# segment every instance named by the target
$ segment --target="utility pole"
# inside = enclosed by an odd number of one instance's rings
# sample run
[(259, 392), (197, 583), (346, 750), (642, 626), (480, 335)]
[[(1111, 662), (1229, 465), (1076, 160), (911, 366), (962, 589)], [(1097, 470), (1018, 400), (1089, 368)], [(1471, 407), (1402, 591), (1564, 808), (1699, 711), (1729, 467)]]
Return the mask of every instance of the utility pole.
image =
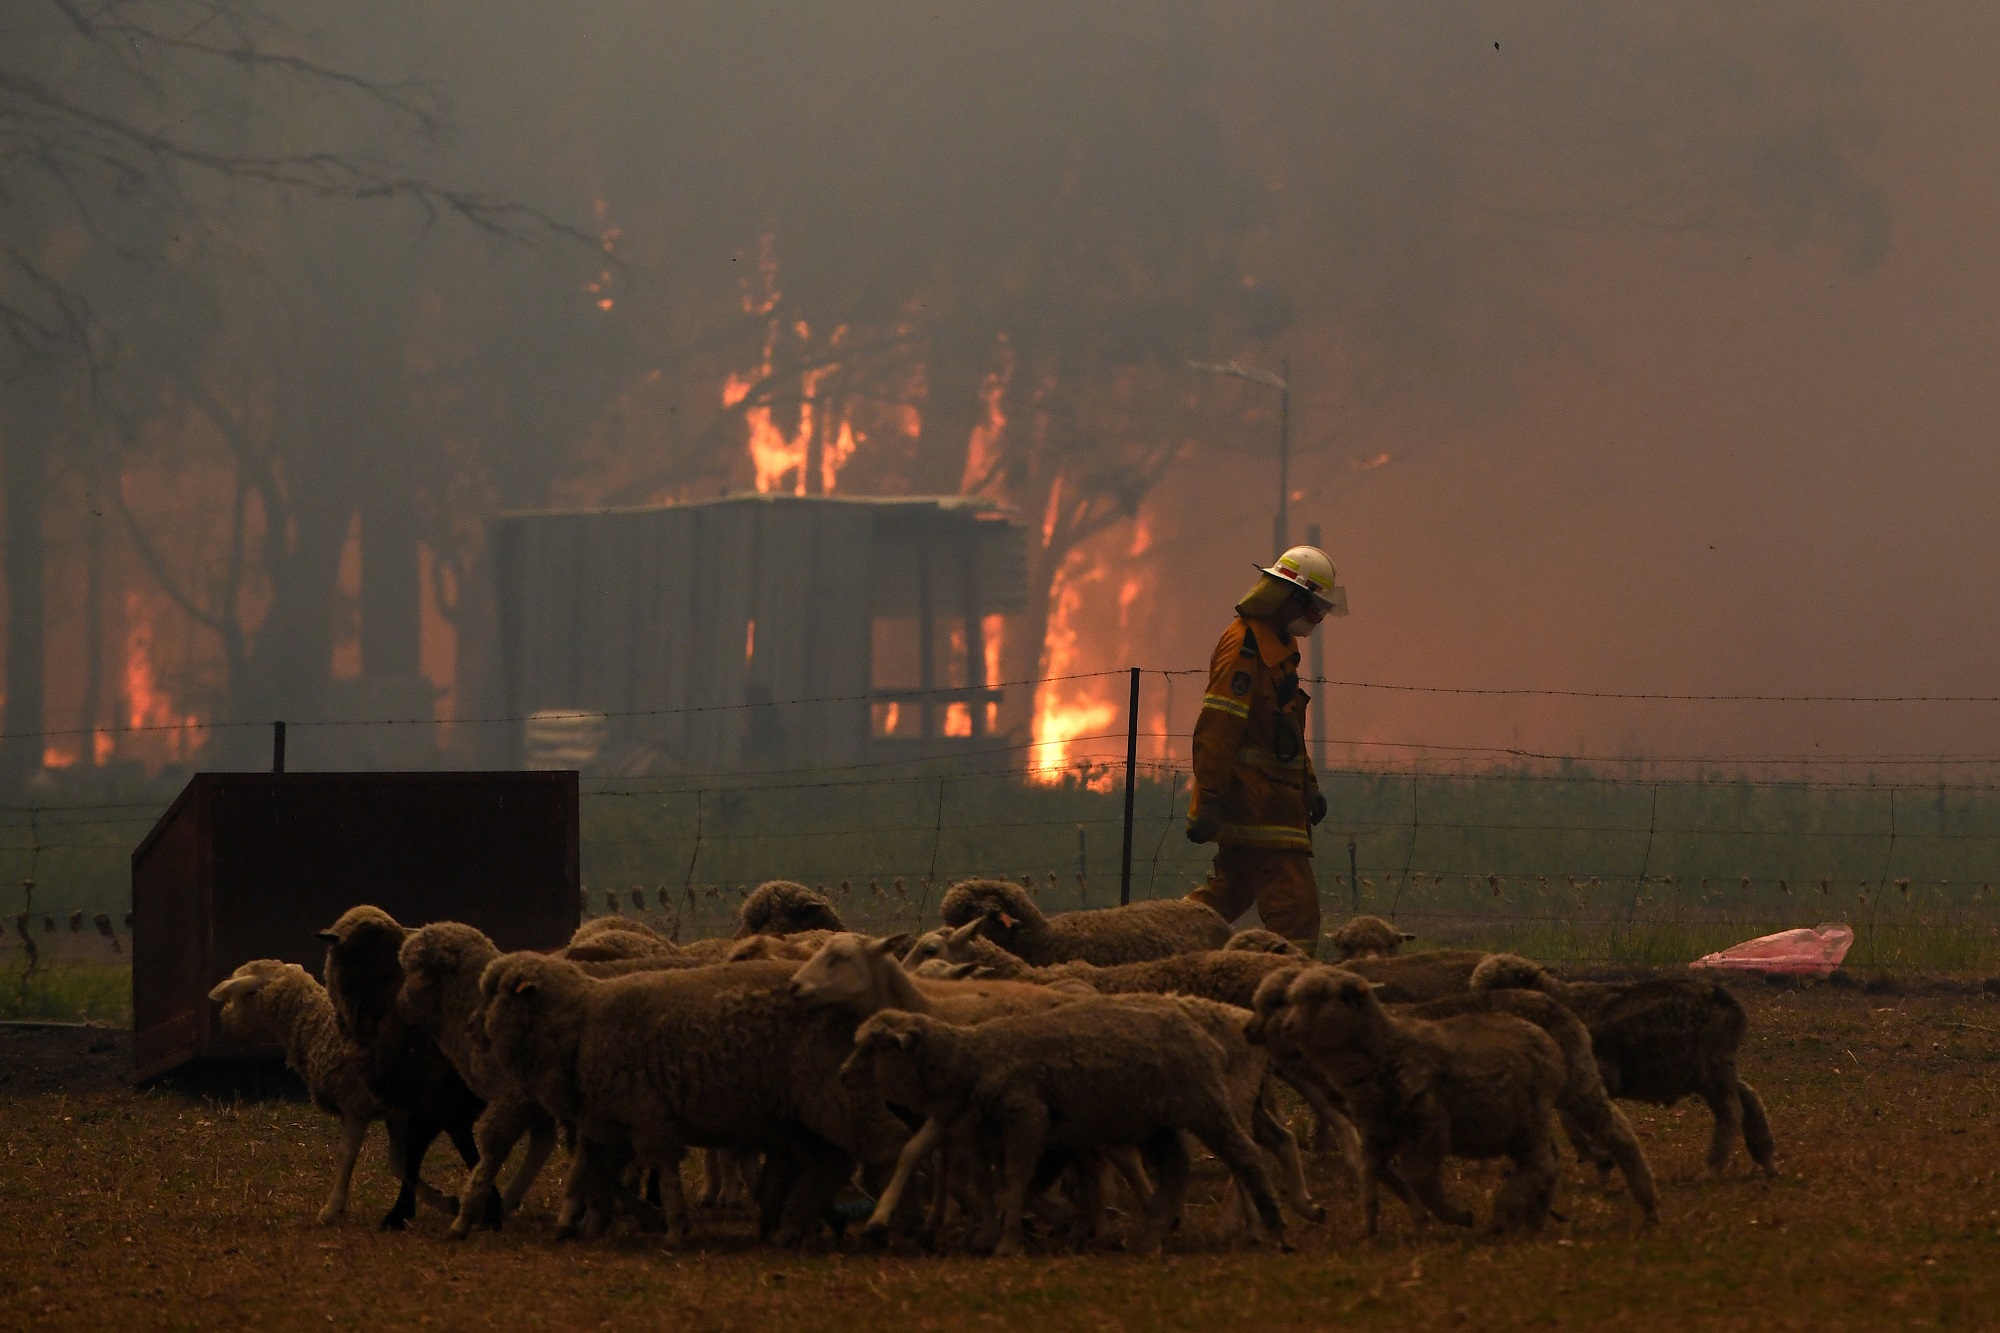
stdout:
[(1289, 405), (1290, 394), (1289, 360), (1281, 357), (1279, 374), (1281, 401), (1281, 413), (1278, 464), (1279, 495), (1275, 515), (1274, 546), (1276, 556), (1290, 548), (1288, 519), (1289, 495)]
[[(1308, 673), (1315, 683), (1314, 688), (1319, 694), (1310, 707), (1311, 746), (1312, 761), (1316, 772), (1324, 772), (1326, 764), (1326, 691), (1323, 683), (1326, 679), (1325, 650), (1326, 630), (1323, 626), (1308, 638)], [(1321, 548), (1321, 529), (1317, 523), (1308, 526), (1306, 541), (1308, 545)]]

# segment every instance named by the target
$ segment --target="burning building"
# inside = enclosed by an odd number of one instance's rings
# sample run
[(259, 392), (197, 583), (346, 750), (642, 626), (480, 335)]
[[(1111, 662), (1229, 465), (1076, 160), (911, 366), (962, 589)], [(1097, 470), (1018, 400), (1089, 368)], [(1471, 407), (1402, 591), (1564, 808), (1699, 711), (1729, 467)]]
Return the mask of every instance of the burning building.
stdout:
[(502, 651), (510, 716), (527, 719), (516, 735), (523, 763), (631, 774), (697, 773), (842, 765), (889, 758), (943, 756), (1007, 745), (1027, 724), (1028, 689), (1014, 702), (996, 682), (1007, 617), (1026, 606), (1026, 530), (1009, 512), (989, 501), (965, 497), (870, 498), (757, 494), (693, 503), (610, 510), (503, 514), (497, 526)]

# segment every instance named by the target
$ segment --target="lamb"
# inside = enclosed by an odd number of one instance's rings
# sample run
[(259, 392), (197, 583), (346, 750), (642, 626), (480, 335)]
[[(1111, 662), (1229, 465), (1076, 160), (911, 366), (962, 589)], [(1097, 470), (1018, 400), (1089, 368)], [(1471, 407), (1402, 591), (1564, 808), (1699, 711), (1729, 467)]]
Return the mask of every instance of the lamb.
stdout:
[(495, 1061), (474, 1021), (481, 1007), (479, 976), (500, 951), (483, 932), (459, 922), (432, 923), (410, 934), (398, 955), (404, 978), (397, 1005), (405, 1018), (429, 1033), (465, 1082), (487, 1105), (473, 1129), (478, 1159), (460, 1196), (459, 1212), (448, 1233), (455, 1239), (463, 1239), (486, 1208), (501, 1166), (523, 1136), (529, 1138), (525, 1158), (502, 1196), (495, 1220), (517, 1210), (554, 1148), (555, 1122)]
[(775, 880), (762, 883), (746, 897), (740, 909), (737, 939), (758, 935), (785, 936), (814, 930), (841, 932), (848, 929), (830, 898), (822, 892), (792, 881)]
[(1402, 944), (1416, 939), (1414, 934), (1401, 931), (1389, 922), (1376, 915), (1355, 916), (1325, 937), (1336, 953), (1336, 962), (1360, 958), (1398, 956)]
[[(1024, 1199), (1044, 1150), (1139, 1146), (1156, 1183), (1134, 1248), (1156, 1253), (1179, 1213), (1187, 1190), (1189, 1161), (1180, 1132), (1190, 1132), (1222, 1160), (1252, 1201), (1262, 1225), (1283, 1242), (1283, 1221), (1257, 1149), (1232, 1109), (1223, 1051), (1181, 1003), (1085, 1000), (1040, 1012), (997, 1018), (974, 1027), (958, 1027), (921, 1014), (885, 1010), (862, 1022), (840, 1076), (845, 1083), (877, 1087), (895, 1102), (918, 1109), (927, 1119), (900, 1155), (893, 1190), (948, 1131), (980, 1126), (1000, 1137), (1003, 1180), (999, 1216), (975, 1246), (999, 1254), (1019, 1253)], [(879, 1208), (867, 1227), (877, 1234), (887, 1223)]]
[[(1081, 984), (1103, 994), (1169, 993), (1193, 996), (1250, 1011), (1259, 985), (1274, 973), (1295, 971), (1300, 960), (1292, 956), (1249, 950), (1211, 950), (1107, 967), (1074, 961), (1049, 968), (1032, 968), (976, 933), (977, 922), (939, 933), (938, 949), (956, 965), (973, 965), (975, 975), (1075, 986)], [(1336, 1146), (1359, 1176), (1358, 1140), (1334, 1098), (1302, 1058), (1278, 1059), (1275, 1072), (1307, 1101), (1318, 1121), (1317, 1147)]]
[[(284, 1047), (286, 1064), (305, 1081), (314, 1105), (342, 1122), (335, 1183), (317, 1219), (323, 1225), (332, 1224), (345, 1213), (354, 1168), (370, 1124), (384, 1116), (384, 1108), (368, 1086), (365, 1053), (342, 1040), (332, 1003), (323, 987), (299, 965), (264, 959), (245, 963), (209, 992), (209, 999), (222, 1003), (220, 1019), (224, 1029), (239, 1040), (258, 1044), (273, 1040)], [(391, 1161), (400, 1168), (399, 1133), (392, 1123)]]
[(1495, 955), (1474, 972), (1471, 983), (1478, 990), (1521, 988), (1549, 994), (1577, 1014), (1591, 1033), (1594, 1052), (1608, 1093), (1615, 1098), (1670, 1105), (1693, 1094), (1707, 1103), (1715, 1122), (1705, 1166), (1712, 1175), (1725, 1171), (1739, 1135), (1757, 1168), (1775, 1176), (1775, 1143), (1760, 1095), (1738, 1074), (1738, 1056), (1748, 1020), (1736, 998), (1718, 982), (1671, 976), (1625, 984), (1563, 982), (1534, 962), (1515, 955)]
[(1587, 1027), (1552, 997), (1531, 991), (1502, 989), (1471, 992), (1399, 1008), (1400, 1015), (1424, 1019), (1441, 1019), (1469, 1013), (1507, 1013), (1534, 1023), (1553, 1039), (1564, 1057), (1566, 1079), (1555, 1100), (1556, 1110), (1580, 1157), (1597, 1166), (1601, 1180), (1607, 1180), (1615, 1164), (1648, 1224), (1658, 1221), (1657, 1193), (1651, 1168), (1627, 1118), (1614, 1106), (1604, 1086)]
[[(439, 1133), (448, 1134), (468, 1169), (477, 1163), (475, 1124), (485, 1108), (429, 1036), (402, 1017), (396, 1001), (403, 981), (399, 955), (408, 931), (376, 906), (352, 907), (319, 936), (329, 944), (323, 975), (343, 1038), (366, 1051), (368, 1085), (389, 1114), (408, 1118), (398, 1169), (404, 1186), (381, 1223), (382, 1229), (402, 1229), (414, 1213), (422, 1160)], [(447, 1210), (459, 1211), (454, 1201)]]
[(1558, 1172), (1547, 1122), (1568, 1076), (1561, 1050), (1548, 1034), (1524, 1019), (1506, 1013), (1467, 1013), (1436, 1020), (1394, 1016), (1385, 1009), (1366, 980), (1342, 969), (1304, 969), (1288, 984), (1281, 1005), (1264, 996), (1254, 1034), (1276, 1034), (1308, 1055), (1344, 1099), (1362, 1135), (1364, 1150), (1363, 1204), (1366, 1234), (1375, 1235), (1379, 1224), (1379, 1186), (1386, 1185), (1415, 1211), (1411, 1191), (1436, 1218), (1455, 1225), (1471, 1226), (1473, 1215), (1447, 1199), (1439, 1176), (1445, 1156), (1511, 1159), (1515, 1170), (1495, 1195), (1493, 1230), (1539, 1229), (1549, 1212)]
[(1473, 971), (1489, 955), (1475, 950), (1433, 950), (1406, 955), (1360, 957), (1341, 963), (1342, 968), (1375, 984), (1377, 997), (1384, 1004), (1420, 1003), (1467, 991)]
[(688, 1222), (677, 1171), (686, 1146), (718, 1147), (766, 1153), (760, 1231), (781, 1244), (793, 1244), (818, 1222), (855, 1161), (886, 1166), (902, 1148), (908, 1133), (875, 1096), (855, 1096), (834, 1077), (852, 1043), (853, 1017), (834, 1010), (802, 1008), (786, 992), (797, 963), (760, 961), (595, 980), (571, 963), (534, 954), (508, 954), (490, 964), (481, 978), (485, 1028), (497, 1060), (555, 1117), (576, 1125), (578, 1140), (558, 1230), (573, 1235), (589, 1192), (606, 1185), (629, 1159), (659, 1169), (669, 1244), (685, 1238)]
[(972, 879), (952, 886), (945, 895), (940, 908), (944, 923), (955, 928), (977, 921), (982, 935), (1037, 967), (1074, 960), (1104, 965), (1145, 960), (1178, 953), (1221, 948), (1230, 935), (1228, 924), (1210, 908), (1186, 899), (1159, 900), (1091, 911), (1078, 911), (1046, 917), (1021, 887), (1009, 881)]
[(1289, 939), (1272, 931), (1259, 928), (1253, 928), (1235, 932), (1222, 947), (1231, 951), (1245, 951), (1286, 956), (1298, 960), (1307, 960), (1308, 956)]
[[(804, 1004), (844, 1008), (858, 1022), (886, 1009), (923, 1013), (964, 1026), (999, 1016), (1048, 1008), (1096, 993), (1082, 985), (1050, 986), (1009, 981), (957, 981), (921, 985), (895, 962), (898, 939), (873, 939), (853, 933), (834, 935), (790, 980), (791, 995)], [(934, 1235), (943, 1221), (946, 1203), (943, 1185), (952, 1164), (944, 1160), (938, 1170), (939, 1188), (924, 1230)], [(896, 1213), (903, 1189), (893, 1183), (882, 1195), (876, 1211), (885, 1219)], [(948, 967), (939, 958), (930, 962)]]

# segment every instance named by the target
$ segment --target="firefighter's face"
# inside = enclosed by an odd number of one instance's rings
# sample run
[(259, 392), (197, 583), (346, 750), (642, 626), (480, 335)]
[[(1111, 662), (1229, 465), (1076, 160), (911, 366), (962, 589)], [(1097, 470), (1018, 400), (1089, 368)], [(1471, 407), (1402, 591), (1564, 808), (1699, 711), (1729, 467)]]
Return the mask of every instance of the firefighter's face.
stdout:
[(1310, 636), (1325, 618), (1325, 613), (1309, 595), (1302, 593), (1294, 593), (1289, 609), (1290, 615), (1286, 628), (1288, 633), (1295, 638)]

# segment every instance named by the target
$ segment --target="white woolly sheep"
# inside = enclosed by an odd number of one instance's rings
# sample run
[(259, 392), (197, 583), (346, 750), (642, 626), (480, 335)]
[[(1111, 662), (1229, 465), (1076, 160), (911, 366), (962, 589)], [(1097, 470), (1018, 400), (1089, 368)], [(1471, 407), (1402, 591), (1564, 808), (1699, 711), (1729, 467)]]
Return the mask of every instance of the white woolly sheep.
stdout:
[(1446, 1155), (1474, 1158), (1507, 1157), (1515, 1168), (1495, 1197), (1493, 1228), (1538, 1230), (1547, 1215), (1559, 1173), (1548, 1130), (1551, 1111), (1568, 1075), (1561, 1051), (1545, 1032), (1522, 1018), (1502, 1013), (1468, 1013), (1435, 1021), (1395, 1016), (1382, 1006), (1368, 981), (1342, 969), (1318, 967), (1303, 970), (1288, 984), (1282, 1004), (1267, 1011), (1253, 1030), (1267, 1036), (1275, 1032), (1304, 1051), (1340, 1094), (1362, 1135), (1364, 1156), (1363, 1207), (1366, 1232), (1372, 1236), (1379, 1225), (1379, 1187), (1386, 1185), (1416, 1211), (1412, 1193), (1437, 1219), (1468, 1227), (1474, 1217), (1445, 1197), (1440, 1172)]
[(1187, 899), (1149, 901), (1113, 908), (1045, 915), (1023, 889), (1010, 881), (974, 879), (952, 885), (941, 902), (943, 923), (954, 928), (979, 921), (981, 934), (1031, 964), (1042, 966), (1075, 960), (1107, 965), (1162, 957), (1178, 953), (1220, 949), (1229, 937), (1228, 924), (1210, 908)]
[(1603, 1182), (1615, 1165), (1648, 1223), (1658, 1220), (1657, 1193), (1653, 1173), (1629, 1121), (1612, 1102), (1603, 1083), (1588, 1029), (1574, 1014), (1550, 996), (1529, 990), (1504, 989), (1476, 991), (1396, 1009), (1397, 1014), (1424, 1019), (1440, 1019), (1467, 1013), (1504, 1012), (1534, 1023), (1554, 1040), (1564, 1057), (1567, 1077), (1554, 1105), (1579, 1157), (1596, 1166)]
[(1416, 939), (1414, 934), (1402, 931), (1379, 916), (1364, 915), (1352, 918), (1325, 937), (1335, 956), (1336, 962), (1360, 958), (1397, 956), (1403, 944)]
[(497, 1060), (555, 1117), (575, 1124), (578, 1138), (558, 1230), (573, 1233), (588, 1197), (632, 1160), (659, 1170), (669, 1244), (684, 1238), (688, 1222), (677, 1169), (687, 1146), (718, 1147), (766, 1153), (760, 1231), (786, 1245), (816, 1226), (854, 1161), (888, 1165), (908, 1135), (877, 1097), (854, 1096), (834, 1077), (852, 1042), (854, 1019), (838, 1011), (800, 1007), (786, 992), (796, 963), (760, 961), (595, 980), (570, 963), (533, 954), (511, 954), (495, 959), (481, 979), (485, 1026)]
[[(286, 1065), (303, 1079), (316, 1108), (341, 1120), (341, 1132), (334, 1185), (318, 1217), (320, 1224), (331, 1224), (345, 1213), (354, 1168), (371, 1123), (384, 1117), (384, 1108), (368, 1086), (366, 1053), (343, 1040), (333, 1006), (324, 988), (299, 965), (266, 959), (247, 962), (209, 992), (209, 999), (221, 1003), (220, 1021), (225, 1030), (241, 1041), (258, 1044), (275, 1042), (284, 1048)], [(392, 1166), (403, 1161), (400, 1122), (390, 1122)]]
[(1260, 928), (1251, 928), (1235, 932), (1222, 947), (1226, 950), (1282, 955), (1301, 961), (1308, 961), (1308, 955), (1289, 939), (1272, 931)]
[[(885, 1010), (862, 1023), (840, 1077), (851, 1084), (870, 1086), (925, 1115), (924, 1124), (905, 1148), (884, 1199), (906, 1186), (909, 1174), (954, 1125), (978, 1123), (1000, 1140), (1003, 1181), (999, 1218), (975, 1246), (998, 1253), (1019, 1252), (1024, 1199), (1045, 1148), (1094, 1149), (1120, 1145), (1140, 1147), (1155, 1185), (1134, 1248), (1155, 1253), (1182, 1208), (1190, 1166), (1180, 1132), (1190, 1132), (1222, 1160), (1254, 1203), (1261, 1224), (1282, 1242), (1283, 1223), (1258, 1151), (1232, 1108), (1223, 1051), (1183, 1006), (1102, 999), (960, 1027), (919, 1014)], [(888, 1223), (880, 1206), (867, 1227), (877, 1235)]]

